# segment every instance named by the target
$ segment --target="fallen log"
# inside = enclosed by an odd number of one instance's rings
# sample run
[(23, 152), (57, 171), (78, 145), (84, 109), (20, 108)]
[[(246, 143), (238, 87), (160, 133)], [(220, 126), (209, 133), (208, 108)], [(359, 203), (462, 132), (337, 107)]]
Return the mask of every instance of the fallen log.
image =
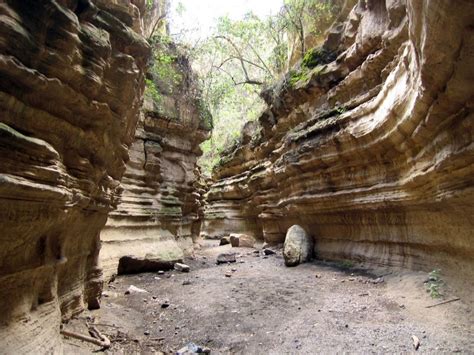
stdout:
[(101, 333), (100, 332), (96, 327), (92, 326), (90, 328), (89, 326), (89, 331), (96, 336), (98, 337), (96, 338), (92, 337), (63, 329), (59, 330), (62, 335), (80, 340), (91, 343), (105, 349), (110, 348), (111, 343), (109, 339)]

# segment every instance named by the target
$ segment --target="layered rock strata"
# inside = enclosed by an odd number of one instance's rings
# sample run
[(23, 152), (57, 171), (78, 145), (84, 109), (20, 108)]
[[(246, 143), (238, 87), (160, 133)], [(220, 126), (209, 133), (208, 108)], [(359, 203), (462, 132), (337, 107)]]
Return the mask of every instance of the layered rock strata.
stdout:
[(268, 243), (282, 242), (288, 228), (295, 223), (302, 226), (314, 237), (316, 254), (323, 258), (351, 258), (389, 265), (428, 269), (440, 266), (466, 276), (472, 275), (474, 255), (474, 145), (473, 141), (474, 5), (473, 1), (383, 0), (361, 0), (354, 5), (345, 19), (332, 27), (323, 46), (308, 53), (299, 65), (287, 74), (284, 80), (261, 94), (269, 105), (254, 128), (243, 132), (241, 143), (229, 151), (214, 172), (214, 182), (208, 194), (203, 233), (214, 234), (234, 232), (261, 234)]
[(160, 269), (161, 262), (178, 261), (193, 250), (193, 241), (199, 234), (202, 211), (201, 196), (203, 192), (199, 170), (196, 164), (198, 157), (202, 154), (199, 144), (208, 138), (210, 129), (210, 118), (201, 105), (199, 92), (187, 60), (174, 45), (156, 44), (161, 57), (165, 56), (170, 59), (154, 65), (154, 69), (158, 64), (158, 75), (153, 75), (153, 67), (150, 71), (151, 92), (157, 91), (146, 102), (130, 152), (131, 157), (122, 182), (124, 189), (117, 210), (111, 213), (105, 229), (101, 232), (102, 248), (100, 257), (106, 278), (120, 271), (135, 272), (153, 269), (153, 265)]
[[(140, 14), (131, 1), (119, 1), (127, 6), (111, 8), (109, 1), (67, 0), (16, 1), (7, 0), (0, 3), (0, 166), (0, 303), (0, 353), (61, 353), (60, 321), (80, 312), (86, 307), (97, 308), (101, 287), (101, 272), (98, 266), (99, 232), (106, 222), (108, 212), (116, 202), (121, 178), (128, 158), (127, 147), (133, 140), (144, 87), (144, 70), (151, 50), (140, 34), (131, 29)], [(129, 19), (130, 23), (123, 22), (122, 18)]]

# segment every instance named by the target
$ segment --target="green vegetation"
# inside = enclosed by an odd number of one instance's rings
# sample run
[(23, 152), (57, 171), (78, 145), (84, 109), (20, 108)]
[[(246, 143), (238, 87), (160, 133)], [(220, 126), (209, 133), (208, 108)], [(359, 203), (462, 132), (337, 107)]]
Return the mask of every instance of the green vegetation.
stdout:
[(443, 283), (439, 269), (435, 269), (429, 273), (428, 276), (429, 276), (427, 281), (425, 282), (426, 290), (430, 295), (433, 298), (439, 298), (442, 296), (440, 292), (440, 289)]
[(289, 73), (289, 84), (292, 88), (293, 87), (297, 85), (297, 83), (307, 82), (310, 78), (309, 73), (309, 71), (303, 68), (299, 70), (291, 70)]
[(302, 62), (302, 66), (306, 68), (312, 69), (319, 65), (323, 65), (331, 62), (336, 59), (336, 55), (320, 47), (319, 47), (308, 50), (304, 56)]
[[(169, 36), (159, 33), (152, 35), (149, 41), (152, 46), (153, 57), (147, 73), (145, 95), (153, 101), (154, 109), (161, 115), (170, 119), (177, 119), (179, 115), (174, 106), (167, 105), (162, 97), (176, 95), (187, 85), (191, 85), (189, 80), (192, 80), (192, 76), (185, 78), (185, 73), (188, 69), (187, 65), (186, 50), (176, 45)], [(187, 93), (189, 99), (194, 99), (199, 115), (201, 129), (211, 130), (213, 127), (212, 116), (207, 105), (202, 98), (201, 91), (195, 88), (189, 92), (189, 87)], [(199, 84), (193, 83), (196, 87)]]
[[(175, 40), (181, 41), (192, 63), (193, 69), (197, 73), (202, 94), (202, 102), (200, 108), (202, 127), (213, 127), (213, 133), (210, 139), (202, 144), (203, 155), (199, 162), (205, 173), (209, 174), (215, 165), (222, 162), (221, 154), (237, 144), (241, 129), (246, 122), (257, 119), (265, 106), (259, 95), (260, 91), (281, 79), (288, 70), (289, 64), (302, 57), (306, 52), (306, 42), (309, 37), (319, 37), (332, 21), (335, 11), (332, 2), (324, 0), (284, 0), (281, 10), (278, 14), (262, 18), (248, 12), (241, 20), (225, 16), (219, 18), (213, 31), (207, 38), (196, 40), (192, 33), (182, 32)], [(308, 81), (312, 75), (311, 68), (327, 62), (329, 54), (321, 51), (312, 51), (304, 58), (301, 70), (290, 72), (288, 81), (291, 86)], [(159, 78), (169, 76), (172, 83), (175, 78), (168, 68), (172, 61), (161, 55), (155, 58), (153, 70)], [(178, 4), (177, 13), (185, 11), (182, 4)], [(153, 95), (154, 91), (150, 90), (149, 95)]]
[(352, 261), (348, 260), (340, 260), (342, 261), (338, 261), (336, 264), (339, 268), (346, 269), (350, 269), (354, 267), (354, 263)]
[(171, 94), (179, 85), (183, 79), (181, 72), (179, 69), (178, 54), (178, 50), (169, 37), (165, 35), (158, 34), (153, 36), (151, 40), (153, 54), (151, 64), (148, 71), (149, 78), (146, 82), (149, 96), (154, 99), (158, 98), (157, 103), (160, 104), (159, 93), (160, 92)]
[(337, 106), (334, 110), (334, 111), (336, 115), (340, 115), (346, 112), (347, 112), (347, 108), (344, 106)]

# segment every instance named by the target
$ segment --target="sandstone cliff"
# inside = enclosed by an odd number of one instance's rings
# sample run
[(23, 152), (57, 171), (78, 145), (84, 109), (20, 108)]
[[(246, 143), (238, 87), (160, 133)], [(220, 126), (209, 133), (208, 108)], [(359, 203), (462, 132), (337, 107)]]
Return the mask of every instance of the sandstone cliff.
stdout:
[(424, 268), (442, 267), (466, 275), (472, 275), (474, 255), (474, 177), (473, 113), (474, 45), (474, 2), (467, 0), (452, 1), (404, 0), (359, 0), (345, 18), (332, 27), (323, 46), (310, 51), (298, 66), (288, 73), (284, 80), (262, 94), (269, 106), (256, 123), (249, 123), (242, 133), (241, 143), (227, 152), (214, 173), (214, 182), (208, 194), (203, 234), (220, 235), (232, 232), (253, 233), (271, 243), (282, 242), (288, 227), (298, 223), (311, 233), (316, 242), (315, 251), (322, 258), (352, 258), (380, 264)]
[[(204, 192), (199, 185), (199, 172), (196, 162), (202, 153), (198, 145), (208, 137), (211, 126), (210, 117), (202, 105), (194, 76), (187, 60), (172, 43), (161, 40), (156, 45), (155, 63), (149, 68), (148, 95), (130, 153), (131, 157), (126, 170), (123, 181), (124, 190), (117, 210), (111, 213), (105, 229), (101, 232), (102, 248), (100, 257), (105, 276), (108, 277), (118, 272), (129, 272), (151, 270), (160, 268), (159, 261), (175, 261), (180, 260), (193, 249), (193, 239), (199, 235), (200, 226), (201, 192)], [(127, 264), (119, 264), (120, 258), (125, 256)]]
[(88, 307), (97, 307), (101, 288), (101, 272), (98, 266), (99, 232), (104, 225), (109, 211), (116, 203), (121, 179), (128, 156), (128, 146), (133, 142), (144, 86), (144, 69), (150, 53), (149, 47), (140, 34), (131, 29), (140, 29), (140, 10), (129, 0), (112, 1), (68, 0), (7, 0), (0, 3), (0, 202), (0, 315), (0, 353), (39, 353), (60, 352), (62, 347), (59, 332), (61, 318), (66, 319)]

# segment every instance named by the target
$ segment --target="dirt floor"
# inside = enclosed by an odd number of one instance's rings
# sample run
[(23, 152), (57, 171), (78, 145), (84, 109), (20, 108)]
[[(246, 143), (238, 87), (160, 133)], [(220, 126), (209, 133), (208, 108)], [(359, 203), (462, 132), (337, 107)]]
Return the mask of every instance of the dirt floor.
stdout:
[[(473, 301), (464, 299), (430, 308), (425, 307), (458, 296), (445, 284), (442, 288), (443, 298), (433, 300), (426, 291), (425, 281), (429, 275), (415, 272), (365, 269), (363, 265), (352, 265), (348, 262), (336, 263), (317, 261), (290, 268), (284, 266), (281, 250), (274, 255), (266, 256), (247, 248), (233, 248), (240, 256), (234, 264), (216, 265), (216, 257), (219, 253), (231, 250), (230, 246), (219, 246), (213, 241), (208, 241), (195, 257), (184, 261), (192, 267), (189, 273), (169, 271), (162, 274), (150, 273), (120, 277), (105, 287), (101, 310), (85, 313), (64, 327), (86, 334), (86, 321), (97, 324), (97, 328), (112, 340), (112, 347), (105, 353), (174, 353), (190, 342), (210, 349), (212, 354), (305, 354), (346, 352), (355, 353), (399, 353), (414, 352), (412, 335), (420, 340), (419, 353), (457, 352), (474, 354), (474, 318), (472, 310)], [(66, 339), (66, 353), (89, 353), (100, 349), (76, 340)], [(130, 285), (146, 290), (147, 293), (124, 294)]]

